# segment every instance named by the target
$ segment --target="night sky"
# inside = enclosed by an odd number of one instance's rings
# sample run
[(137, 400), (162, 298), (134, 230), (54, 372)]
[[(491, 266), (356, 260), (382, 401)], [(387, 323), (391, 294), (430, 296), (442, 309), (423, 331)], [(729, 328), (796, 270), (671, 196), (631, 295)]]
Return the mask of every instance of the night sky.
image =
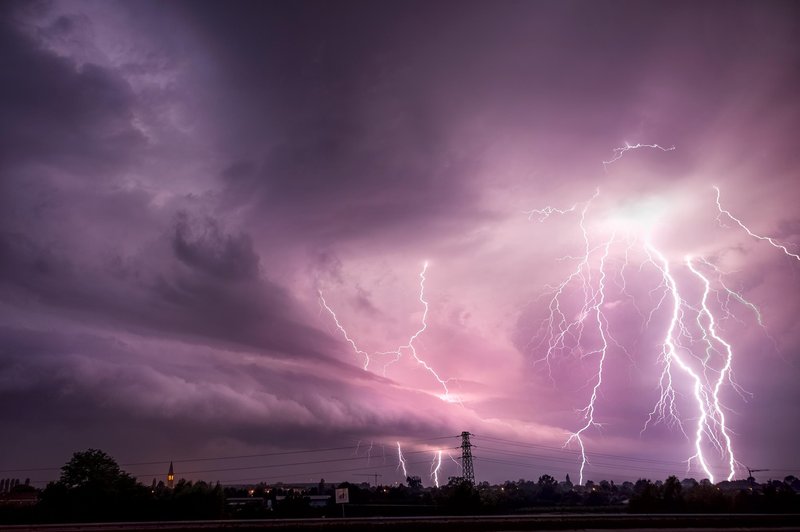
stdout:
[[(434, 451), (458, 446), (461, 431), (472, 431), (477, 480), (578, 476), (577, 445), (560, 448), (585, 422), (583, 409), (597, 385), (599, 321), (611, 335), (591, 427), (582, 434), (588, 458), (587, 480), (705, 476), (681, 463), (694, 453), (692, 386), (675, 370), (675, 404), (684, 423), (645, 423), (658, 402), (664, 338), (670, 316), (669, 288), (642, 243), (646, 235), (668, 262), (687, 306), (684, 355), (712, 380), (721, 372), (720, 351), (702, 347), (701, 284), (685, 264), (685, 254), (701, 258), (713, 290), (708, 300), (719, 334), (733, 347), (732, 376), (719, 390), (733, 446), (741, 466), (772, 469), (758, 480), (799, 473), (800, 332), (800, 213), (800, 6), (795, 2), (78, 2), (2, 2), (0, 16), (0, 476), (47, 481), (74, 451), (101, 447), (146, 483), (175, 459), (177, 476), (230, 482), (342, 480), (377, 470), (386, 484), (405, 480), (396, 469), (398, 441), (425, 485)], [(585, 320), (586, 333), (545, 363), (553, 288), (570, 276), (585, 249), (580, 220), (583, 209), (592, 252), (585, 273), (594, 292), (605, 281), (604, 297)], [(568, 285), (561, 306), (567, 320), (580, 320), (581, 285)], [(331, 452), (194, 462), (182, 460), (323, 449)], [(725, 456), (703, 442), (717, 480), (724, 478)], [(371, 359), (368, 367), (321, 303), (320, 292), (350, 338)], [(764, 240), (753, 236), (717, 209), (715, 185), (723, 207)], [(542, 219), (532, 209), (572, 208)], [(460, 472), (445, 454), (443, 478)], [(292, 467), (249, 469), (279, 463), (300, 463)], [(616, 152), (627, 144), (659, 145)], [(422, 301), (419, 277), (427, 260)]]

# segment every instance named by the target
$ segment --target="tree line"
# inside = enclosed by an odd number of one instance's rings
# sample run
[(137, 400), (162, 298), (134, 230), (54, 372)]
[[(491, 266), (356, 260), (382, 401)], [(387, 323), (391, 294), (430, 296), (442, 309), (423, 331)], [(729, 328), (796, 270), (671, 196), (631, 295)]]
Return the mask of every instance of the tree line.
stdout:
[[(793, 476), (759, 485), (752, 480), (714, 484), (708, 481), (680, 480), (674, 476), (655, 482), (645, 479), (617, 484), (611, 481), (589, 482), (582, 486), (573, 485), (568, 476), (561, 483), (549, 475), (543, 475), (536, 481), (522, 479), (493, 485), (484, 482), (474, 485), (459, 477), (451, 477), (446, 485), (437, 488), (423, 487), (420, 477), (408, 477), (405, 484), (374, 486), (347, 483), (327, 484), (323, 480), (315, 487), (270, 486), (262, 483), (246, 488), (180, 480), (171, 488), (158, 481), (146, 486), (121, 469), (114, 459), (102, 451), (91, 449), (75, 454), (61, 469), (60, 478), (40, 491), (25, 483), (11, 482), (8, 490), (0, 495), (0, 523), (192, 520), (238, 518), (333, 517), (342, 514), (342, 508), (334, 503), (334, 488), (348, 488), (350, 502), (345, 509), (348, 516), (454, 515), (524, 513), (554, 510), (650, 513), (775, 512), (800, 513), (800, 480)], [(38, 492), (33, 504), (12, 504), (21, 493)]]

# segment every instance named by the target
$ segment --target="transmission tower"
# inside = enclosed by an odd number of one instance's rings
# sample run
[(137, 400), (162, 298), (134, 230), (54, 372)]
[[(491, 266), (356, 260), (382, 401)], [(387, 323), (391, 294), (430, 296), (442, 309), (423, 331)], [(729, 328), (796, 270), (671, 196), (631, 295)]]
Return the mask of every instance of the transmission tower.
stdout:
[(754, 471), (755, 472), (759, 472), (770, 471), (770, 469), (752, 469), (749, 467), (745, 467), (748, 471), (748, 480), (752, 487), (755, 483), (755, 480), (753, 476)]
[(473, 485), (475, 484), (473, 461), (471, 448), (470, 435), (468, 431), (461, 432), (462, 442), (461, 446), (462, 454), (462, 467), (464, 480)]

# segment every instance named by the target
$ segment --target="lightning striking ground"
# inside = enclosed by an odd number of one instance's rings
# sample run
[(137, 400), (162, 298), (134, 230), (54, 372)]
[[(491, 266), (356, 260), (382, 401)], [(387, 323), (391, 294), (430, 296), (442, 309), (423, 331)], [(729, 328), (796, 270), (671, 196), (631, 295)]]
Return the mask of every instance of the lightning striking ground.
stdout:
[(726, 480), (732, 480), (735, 473), (737, 464), (735, 459), (730, 435), (726, 423), (724, 411), (720, 399), (721, 386), (729, 379), (733, 360), (733, 347), (719, 335), (715, 318), (708, 305), (708, 301), (711, 290), (711, 282), (693, 265), (691, 256), (686, 256), (686, 263), (689, 269), (702, 281), (704, 289), (701, 303), (702, 307), (702, 315), (707, 319), (707, 325), (700, 324), (700, 314), (697, 315), (698, 323), (702, 328), (709, 350), (713, 350), (714, 346), (708, 336), (724, 348), (724, 364), (718, 373), (718, 377), (714, 384), (712, 396), (713, 400), (713, 407), (712, 412), (718, 416), (716, 420), (725, 445), (725, 451), (728, 457), (729, 473)]
[(398, 464), (397, 468), (398, 470), (402, 468), (403, 478), (408, 478), (408, 474), (406, 461), (402, 452), (402, 449), (399, 441), (397, 442), (398, 460)]
[(599, 347), (594, 351), (587, 354), (587, 356), (595, 354), (599, 355), (598, 369), (596, 375), (596, 381), (592, 389), (591, 396), (587, 405), (582, 411), (586, 422), (579, 430), (569, 436), (566, 445), (576, 440), (581, 450), (580, 478), (582, 483), (584, 469), (587, 462), (586, 454), (582, 435), (585, 431), (594, 426), (600, 426), (595, 420), (595, 406), (597, 401), (598, 391), (602, 387), (603, 371), (608, 349), (607, 321), (600, 310), (605, 301), (605, 288), (606, 278), (605, 261), (607, 260), (611, 244), (614, 240), (613, 236), (605, 243), (600, 261), (600, 277), (595, 302), (590, 307), (595, 318), (601, 342)]
[[(593, 204), (601, 194), (598, 189), (590, 199), (562, 209), (550, 206), (525, 212), (528, 218), (542, 223), (552, 216), (577, 215), (583, 253), (561, 259), (576, 262), (562, 283), (546, 287), (550, 295), (545, 316), (529, 345), (532, 350), (543, 353), (535, 362), (545, 364), (553, 380), (553, 364), (564, 357), (576, 355), (582, 360), (596, 360), (589, 383), (591, 391), (584, 407), (579, 410), (583, 420), (579, 428), (567, 437), (565, 446), (576, 445), (580, 451), (579, 477), (582, 485), (590, 453), (587, 449), (589, 430), (601, 428), (601, 395), (608, 358), (612, 353), (621, 352), (631, 358), (623, 346), (615, 340), (608, 321), (609, 280), (616, 263), (617, 291), (633, 305), (647, 327), (653, 327), (655, 313), (665, 313), (668, 317), (657, 359), (661, 367), (658, 398), (642, 429), (660, 423), (677, 428), (692, 443), (692, 452), (687, 461), (687, 470), (696, 467), (713, 482), (716, 470), (723, 470), (721, 476), (731, 481), (742, 467), (737, 460), (722, 395), (728, 387), (746, 396), (733, 378), (734, 348), (721, 331), (717, 311), (725, 318), (735, 317), (732, 306), (737, 304), (753, 313), (760, 327), (764, 327), (760, 311), (739, 292), (731, 289), (723, 281), (721, 271), (706, 258), (688, 255), (674, 266), (654, 241), (658, 220), (640, 220), (601, 210), (596, 224)], [(633, 272), (654, 278), (654, 287), (649, 293), (657, 299), (646, 319), (633, 298), (627, 291), (626, 270), (637, 253), (643, 259)], [(750, 235), (769, 243), (791, 257), (800, 258), (774, 239), (755, 234), (721, 205), (719, 188), (715, 187), (719, 213), (732, 219)], [(603, 164), (611, 164), (629, 150), (645, 147), (671, 151), (658, 145), (628, 145), (615, 150), (615, 158)], [(702, 288), (702, 294), (692, 302), (691, 279)], [(684, 416), (678, 403), (687, 403), (692, 414)]]
[(430, 475), (434, 482), (435, 487), (440, 487), (439, 480), (439, 474), (442, 464), (442, 450), (437, 450), (439, 451), (435, 451), (433, 460), (431, 466), (431, 473)]

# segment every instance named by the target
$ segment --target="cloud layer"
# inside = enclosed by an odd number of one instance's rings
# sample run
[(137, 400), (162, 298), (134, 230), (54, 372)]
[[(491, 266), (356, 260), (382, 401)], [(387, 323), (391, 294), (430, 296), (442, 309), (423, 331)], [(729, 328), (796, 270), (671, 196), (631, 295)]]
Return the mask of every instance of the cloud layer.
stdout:
[[(437, 445), (433, 439), (463, 431), (557, 447), (580, 424), (596, 360), (567, 358), (554, 365), (552, 382), (535, 337), (547, 310), (546, 287), (562, 280), (583, 243), (575, 215), (530, 221), (525, 212), (548, 205), (566, 208), (601, 191), (588, 219), (598, 229), (619, 213), (659, 212), (653, 236), (679, 271), (685, 253), (706, 258), (726, 273), (725, 280), (761, 309), (765, 330), (742, 304), (720, 327), (738, 350), (733, 370), (749, 397), (724, 389), (741, 461), (790, 473), (797, 430), (793, 424), (800, 341), (797, 261), (718, 218), (712, 184), (720, 187), (724, 205), (754, 229), (797, 248), (800, 234), (797, 149), (800, 84), (797, 7), (791, 3), (642, 5), (634, 2), (517, 4), (241, 3), (233, 10), (211, 3), (6, 3), (0, 17), (0, 391), (5, 433), (17, 435), (0, 457), (0, 469), (60, 464), (75, 450), (99, 446), (128, 463), (376, 442), (383, 454), (399, 440), (426, 452)], [(654, 308), (652, 270), (630, 276), (630, 298), (617, 292), (604, 306), (622, 349), (613, 349), (597, 415), (605, 428), (587, 433), (592, 450), (665, 462), (647, 471), (596, 468), (593, 477), (655, 475), (692, 453), (682, 434), (662, 426), (638, 434), (657, 397), (657, 357), (664, 316), (656, 311), (652, 327), (644, 327), (638, 311)], [(459, 402), (441, 402), (442, 386), (408, 353), (384, 370), (388, 355), (420, 328), (419, 274), (426, 260), (427, 329), (415, 344), (421, 357), (445, 380)], [(574, 464), (548, 461), (520, 473), (517, 463), (486, 462), (475, 469), (487, 480), (576, 472)], [(374, 355), (368, 371), (317, 299), (320, 289), (360, 348)], [(603, 166), (626, 141), (676, 146), (673, 152), (641, 148)], [(678, 274), (695, 298), (701, 291), (685, 270)], [(225, 481), (262, 473), (210, 472)]]

